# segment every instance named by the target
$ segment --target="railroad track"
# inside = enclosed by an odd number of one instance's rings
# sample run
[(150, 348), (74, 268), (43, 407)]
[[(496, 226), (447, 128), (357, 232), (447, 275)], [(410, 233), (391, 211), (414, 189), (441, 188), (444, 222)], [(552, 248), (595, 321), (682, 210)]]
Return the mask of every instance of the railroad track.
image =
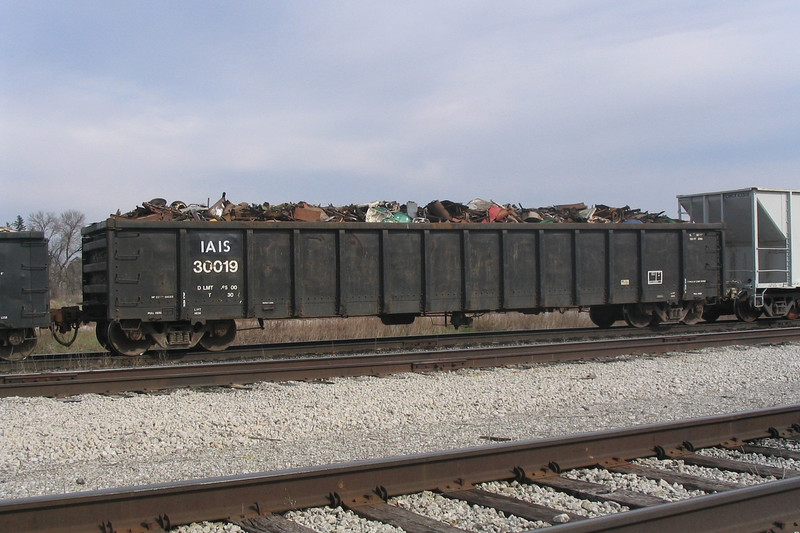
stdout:
[(725, 332), (757, 330), (798, 326), (796, 321), (780, 319), (765, 319), (754, 323), (745, 323), (735, 320), (720, 321), (710, 324), (688, 326), (683, 324), (661, 324), (652, 328), (640, 329), (623, 326), (601, 329), (596, 327), (482, 332), (458, 332), (439, 335), (423, 335), (353, 339), (338, 339), (319, 341), (307, 341), (233, 346), (222, 352), (210, 352), (198, 348), (190, 350), (157, 351), (136, 357), (116, 356), (107, 352), (34, 354), (22, 361), (12, 361), (0, 360), (0, 374), (39, 372), (45, 371), (117, 368), (158, 364), (177, 364), (230, 361), (297, 356), (346, 354), (395, 350), (426, 349), (502, 344), (550, 342), (569, 340), (593, 340), (652, 336), (657, 334), (664, 335), (691, 335), (710, 332)]
[(336, 377), (476, 368), (506, 365), (593, 359), (627, 354), (660, 353), (734, 344), (782, 343), (800, 339), (800, 327), (785, 328), (762, 328), (713, 333), (697, 333), (690, 335), (655, 336), (560, 343), (550, 343), (382, 354), (212, 363), (96, 370), (4, 375), (0, 377), (0, 397), (17, 396), (66, 396), (84, 393), (115, 393), (129, 391), (150, 391), (191, 386), (230, 386), (265, 381), (308, 380)]
[[(796, 448), (800, 433), (800, 404), (795, 405), (566, 437), (508, 443), (470, 449), (302, 469), (63, 495), (0, 501), (0, 522), (9, 531), (27, 531), (32, 533), (111, 532), (154, 532), (197, 521), (229, 521), (250, 532), (310, 531), (282, 516), (288, 511), (337, 505), (369, 520), (395, 525), (410, 531), (457, 532), (463, 529), (416, 513), (403, 506), (403, 497), (428, 491), (445, 498), (502, 511), (507, 516), (554, 525), (553, 532), (614, 531), (721, 531), (738, 532), (796, 530), (800, 525), (800, 451)], [(670, 503), (649, 494), (582, 480), (577, 469), (591, 468), (654, 480), (701, 492), (698, 497)], [(605, 503), (623, 512), (594, 519), (558, 506), (499, 493), (489, 488), (497, 481), (570, 495), (583, 500)], [(721, 481), (695, 470), (679, 473), (670, 467), (677, 462), (724, 471), (753, 473), (759, 484), (747, 486)], [(766, 466), (764, 457), (781, 458), (783, 467)], [(753, 440), (770, 438), (766, 445)]]

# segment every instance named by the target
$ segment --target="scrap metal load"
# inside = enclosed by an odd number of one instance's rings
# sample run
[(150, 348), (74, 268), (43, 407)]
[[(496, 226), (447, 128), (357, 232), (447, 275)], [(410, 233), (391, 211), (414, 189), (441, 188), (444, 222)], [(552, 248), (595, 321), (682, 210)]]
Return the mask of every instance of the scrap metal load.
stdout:
[(144, 221), (263, 221), (346, 222), (424, 223), (674, 223), (681, 222), (664, 215), (664, 212), (652, 213), (628, 207), (611, 207), (600, 204), (590, 207), (583, 203), (534, 208), (475, 199), (465, 204), (444, 200), (435, 200), (422, 207), (411, 201), (404, 204), (391, 201), (384, 201), (335, 207), (331, 205), (324, 207), (303, 202), (272, 205), (268, 203), (256, 204), (229, 202), (224, 192), (220, 200), (209, 206), (176, 201), (169, 204), (164, 199), (156, 198), (125, 214), (119, 212), (109, 218)]

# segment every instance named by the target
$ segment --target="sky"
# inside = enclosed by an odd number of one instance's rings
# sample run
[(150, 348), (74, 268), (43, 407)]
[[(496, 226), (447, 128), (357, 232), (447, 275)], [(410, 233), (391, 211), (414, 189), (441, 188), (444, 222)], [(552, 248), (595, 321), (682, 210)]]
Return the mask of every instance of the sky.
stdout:
[(800, 189), (800, 5), (796, 0), (729, 1), (535, 1), (221, 1), (0, 0), (0, 224), (40, 211), (57, 213), (76, 208), (92, 223), (156, 197), (187, 202), (214, 202), (224, 191), (233, 203), (296, 202), (341, 205), (382, 200), (427, 202), (437, 199), (464, 202), (477, 198), (532, 207), (578, 202), (635, 207), (676, 216), (676, 195), (751, 187)]

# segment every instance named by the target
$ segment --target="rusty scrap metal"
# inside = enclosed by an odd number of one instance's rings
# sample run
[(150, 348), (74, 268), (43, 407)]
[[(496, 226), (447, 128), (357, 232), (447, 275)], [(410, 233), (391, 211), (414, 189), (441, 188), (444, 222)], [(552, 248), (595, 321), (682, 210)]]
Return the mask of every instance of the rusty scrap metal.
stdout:
[(230, 202), (224, 192), (220, 199), (211, 205), (189, 204), (179, 201), (168, 203), (164, 198), (156, 198), (143, 203), (129, 213), (122, 214), (118, 211), (111, 218), (144, 221), (265, 221), (273, 222), (288, 221), (319, 222), (450, 223), (591, 223), (595, 224), (618, 223), (675, 223), (681, 221), (664, 216), (664, 212), (650, 213), (627, 206), (613, 207), (600, 204), (589, 207), (584, 202), (533, 208), (524, 207), (520, 204), (502, 204), (477, 198), (465, 204), (446, 200), (434, 200), (421, 207), (415, 202), (400, 203), (393, 201), (379, 201), (366, 204), (352, 204), (344, 206), (322, 206), (301, 202), (272, 205), (268, 203), (252, 204), (244, 202), (237, 204)]

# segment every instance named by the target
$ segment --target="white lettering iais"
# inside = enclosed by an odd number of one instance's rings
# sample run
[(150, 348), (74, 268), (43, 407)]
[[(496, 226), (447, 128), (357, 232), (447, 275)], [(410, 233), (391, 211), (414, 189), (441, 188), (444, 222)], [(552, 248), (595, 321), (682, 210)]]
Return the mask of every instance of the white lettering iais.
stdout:
[(200, 241), (201, 247), (201, 253), (226, 253), (231, 251), (231, 246), (229, 240), (222, 241)]

